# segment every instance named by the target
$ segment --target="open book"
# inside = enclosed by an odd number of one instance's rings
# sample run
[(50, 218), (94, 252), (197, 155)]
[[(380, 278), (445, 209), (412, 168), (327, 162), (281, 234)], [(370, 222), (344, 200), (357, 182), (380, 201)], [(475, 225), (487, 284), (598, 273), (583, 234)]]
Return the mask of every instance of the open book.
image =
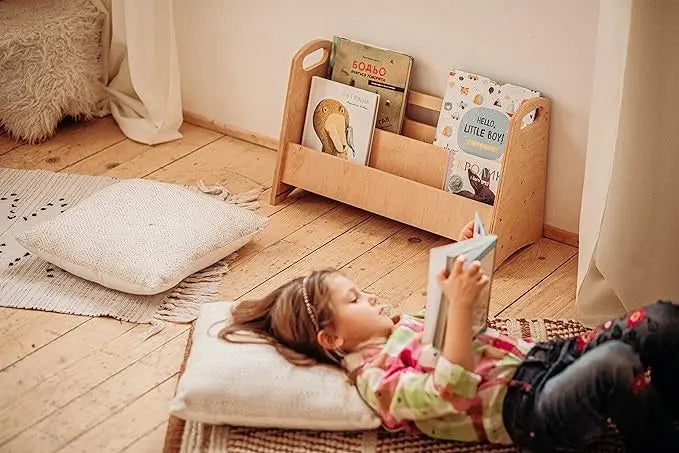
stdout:
[(463, 254), (467, 257), (462, 267), (466, 269), (475, 260), (480, 261), (482, 270), (490, 279), (487, 285), (482, 289), (474, 306), (472, 322), (472, 335), (477, 335), (486, 328), (489, 309), (490, 294), (495, 255), (495, 248), (498, 236), (486, 233), (482, 222), (477, 212), (475, 216), (474, 229), (474, 236), (470, 239), (431, 249), (429, 262), (427, 296), (425, 315), (425, 328), (423, 336), (423, 343), (432, 345), (439, 349), (443, 348), (446, 331), (448, 308), (448, 299), (443, 295), (435, 274), (445, 267), (450, 271), (457, 256)]

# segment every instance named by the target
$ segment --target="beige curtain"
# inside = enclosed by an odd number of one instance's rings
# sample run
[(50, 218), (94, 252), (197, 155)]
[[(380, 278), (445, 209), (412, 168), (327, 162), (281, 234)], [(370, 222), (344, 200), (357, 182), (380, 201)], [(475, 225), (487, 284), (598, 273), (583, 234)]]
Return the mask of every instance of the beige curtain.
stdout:
[(172, 0), (90, 0), (100, 8), (109, 12), (103, 36), (104, 46), (104, 61), (107, 77), (104, 81), (110, 100), (102, 111), (102, 115), (111, 114), (124, 134), (133, 140), (147, 144), (155, 144), (182, 138), (179, 128), (183, 122), (178, 60)]
[(679, 179), (679, 0), (602, 0), (601, 5), (587, 156), (580, 229), (580, 249), (576, 311), (579, 319), (586, 325), (591, 326), (662, 298), (679, 301), (679, 187), (675, 180)]

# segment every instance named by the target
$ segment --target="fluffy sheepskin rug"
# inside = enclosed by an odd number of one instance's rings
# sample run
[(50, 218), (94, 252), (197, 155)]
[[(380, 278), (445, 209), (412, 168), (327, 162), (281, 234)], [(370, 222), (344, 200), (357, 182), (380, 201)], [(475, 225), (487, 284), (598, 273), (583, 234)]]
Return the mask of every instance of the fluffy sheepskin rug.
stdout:
[(106, 14), (88, 0), (0, 0), (0, 87), (0, 126), (18, 139), (31, 143), (42, 141), (52, 135), (61, 119), (68, 116), (78, 119), (91, 117), (100, 107), (105, 95), (102, 84), (104, 68), (102, 46), (102, 35)]

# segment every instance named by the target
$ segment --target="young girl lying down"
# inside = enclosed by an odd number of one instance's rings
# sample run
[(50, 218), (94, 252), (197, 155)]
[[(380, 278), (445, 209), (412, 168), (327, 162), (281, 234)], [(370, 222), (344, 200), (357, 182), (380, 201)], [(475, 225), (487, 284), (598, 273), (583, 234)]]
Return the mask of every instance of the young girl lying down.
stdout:
[[(663, 300), (601, 325), (585, 336), (537, 343), (509, 337), (489, 328), (476, 337), (472, 337), (472, 305), (481, 288), (489, 281), (475, 262), (464, 271), (460, 259), (449, 274), (443, 269), (437, 279), (449, 303), (446, 343), (441, 351), (420, 342), (424, 319), (409, 314), (393, 320), (373, 295), (366, 294), (353, 282), (336, 270), (321, 270), (288, 282), (262, 299), (242, 302), (233, 309), (233, 323), (218, 334), (228, 342), (233, 333), (248, 331), (271, 342), (288, 360), (302, 366), (321, 361), (345, 368), (366, 403), (382, 418), (385, 429), (418, 432), (437, 438), (461, 441), (485, 441), (505, 444), (514, 443), (535, 451), (551, 451), (560, 446), (583, 446), (598, 437), (612, 420), (624, 438), (628, 451), (648, 452), (679, 451), (679, 441), (672, 424), (679, 413), (679, 307)], [(472, 222), (461, 233), (461, 240), (472, 236)]]

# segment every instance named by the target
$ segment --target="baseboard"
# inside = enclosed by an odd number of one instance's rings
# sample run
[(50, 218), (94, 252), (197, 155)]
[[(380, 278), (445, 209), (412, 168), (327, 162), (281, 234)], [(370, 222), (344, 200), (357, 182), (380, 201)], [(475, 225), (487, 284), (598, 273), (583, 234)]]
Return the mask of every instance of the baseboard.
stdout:
[(208, 129), (225, 134), (231, 137), (252, 143), (274, 150), (278, 150), (279, 140), (259, 133), (254, 132), (232, 125), (221, 123), (199, 114), (187, 111), (183, 111), (184, 121)]
[(543, 236), (550, 239), (575, 247), (579, 247), (579, 234), (571, 232), (555, 227), (547, 225), (543, 225)]

